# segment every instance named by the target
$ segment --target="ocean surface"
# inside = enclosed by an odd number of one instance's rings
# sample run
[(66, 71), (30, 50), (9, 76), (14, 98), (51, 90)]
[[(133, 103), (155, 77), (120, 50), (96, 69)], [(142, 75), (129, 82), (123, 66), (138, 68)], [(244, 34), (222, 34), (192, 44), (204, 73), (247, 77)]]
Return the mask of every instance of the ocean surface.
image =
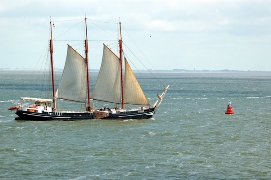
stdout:
[[(151, 103), (155, 101), (157, 93), (161, 93), (164, 85), (171, 85), (164, 100), (152, 120), (121, 120), (57, 121), (44, 122), (24, 121), (16, 121), (14, 111), (7, 110), (23, 96), (42, 97), (51, 92), (47, 81), (43, 81), (43, 74), (36, 72), (0, 71), (0, 179), (40, 179), (72, 179), (76, 180), (87, 179), (222, 179), (271, 179), (271, 173), (271, 105), (271, 72), (211, 72), (167, 73), (153, 74), (156, 78), (149, 74), (137, 74), (140, 83)], [(229, 100), (231, 100), (235, 115), (224, 115)], [(92, 76), (91, 86), (94, 87), (96, 75)], [(64, 104), (63, 108), (75, 108), (74, 105)], [(57, 74), (57, 84), (61, 75)], [(93, 106), (99, 107), (98, 103)]]

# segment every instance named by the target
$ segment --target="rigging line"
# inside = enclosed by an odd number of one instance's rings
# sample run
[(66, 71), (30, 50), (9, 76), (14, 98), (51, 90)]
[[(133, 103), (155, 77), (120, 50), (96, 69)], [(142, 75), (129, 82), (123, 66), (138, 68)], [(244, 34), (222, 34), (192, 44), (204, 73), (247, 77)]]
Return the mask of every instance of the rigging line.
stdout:
[(108, 34), (113, 37), (115, 38), (113, 39), (119, 39), (117, 37), (112, 34), (101, 27), (92, 21), (91, 20), (92, 24), (93, 24)]
[(79, 24), (83, 22), (83, 20), (79, 22), (72, 27), (70, 28), (66, 31), (54, 38), (52, 39), (54, 40), (59, 37), (63, 35), (72, 29)]
[[(82, 40), (53, 40), (56, 41), (84, 41)], [(115, 40), (87, 40), (90, 41), (117, 41)]]
[(123, 28), (131, 39), (137, 47), (139, 50), (143, 55), (152, 67), (154, 70), (155, 71), (156, 71), (158, 75), (159, 73), (160, 78), (161, 78), (160, 74), (154, 67), (150, 62), (146, 56), (135, 42), (134, 40), (125, 28)]
[[(43, 64), (46, 64), (48, 55), (49, 50), (48, 52), (47, 49), (47, 44), (46, 46), (43, 50), (43, 51), (40, 56), (36, 64), (35, 63), (35, 68), (33, 69), (40, 69), (38, 71), (38, 75), (44, 75), (44, 68), (42, 67), (46, 66)], [(39, 82), (36, 78), (35, 81), (36, 84), (42, 83), (41, 84), (42, 89), (48, 90), (44, 88), (46, 88), (46, 84), (44, 82), (45, 78), (43, 77), (44, 78), (40, 81)], [(42, 95), (46, 95), (46, 93), (42, 91), (42, 93), (40, 93), (38, 97), (42, 97)], [(41, 67), (37, 68), (38, 66), (39, 64), (40, 66)], [(43, 59), (42, 57), (43, 55)]]
[(160, 84), (162, 84), (165, 88), (165, 85), (158, 79), (160, 78), (158, 78), (145, 66), (135, 54), (131, 51), (127, 45), (123, 42), (123, 43), (125, 46), (134, 56), (141, 64), (143, 66), (144, 66), (145, 69), (151, 74), (153, 74), (151, 75), (157, 79), (158, 82), (159, 80)]
[(44, 56), (45, 53), (47, 48), (47, 43), (45, 47), (42, 52), (42, 53), (39, 58), (35, 66), (35, 69), (37, 69), (37, 67), (41, 60), (42, 56)]
[(118, 44), (117, 47), (114, 40), (114, 43), (106, 44), (107, 47), (111, 50), (114, 48), (119, 48)]
[[(132, 61), (129, 61), (129, 63), (131, 63), (140, 75), (143, 75), (140, 71), (134, 64)], [(160, 82), (160, 84), (164, 86), (165, 88), (165, 85), (155, 76), (147, 69), (150, 74), (152, 74), (152, 76), (154, 76), (156, 80)], [(129, 59), (127, 55), (125, 54), (124, 53), (125, 57), (127, 57), (126, 61), (127, 60)], [(146, 68), (146, 67), (145, 66), (145, 68)]]
[(113, 24), (117, 24), (116, 23), (108, 22), (96, 20), (87, 18), (87, 20), (92, 21), (103, 23)]
[(115, 40), (87, 40), (90, 41), (117, 41)]
[(83, 41), (81, 40), (53, 40), (56, 41)]
[[(137, 68), (132, 61), (129, 61), (129, 63), (131, 63), (137, 71), (139, 74), (143, 76), (144, 75), (140, 72), (139, 68), (138, 70)], [(129, 57), (124, 53), (125, 58), (128, 62)], [(160, 83), (161, 84), (164, 86), (164, 85), (158, 80)], [(127, 105), (129, 104), (125, 104)], [(127, 57), (127, 58), (126, 59), (126, 57)], [(157, 78), (156, 77), (156, 79), (157, 79)], [(141, 85), (140, 86), (141, 88)], [(128, 106), (128, 107), (129, 107), (130, 106)]]
[(47, 52), (44, 56), (44, 58), (40, 68), (40, 75), (42, 75), (41, 86), (44, 91), (45, 92), (43, 92), (38, 96), (40, 97), (44, 96), (47, 97), (52, 96), (48, 93), (52, 91), (49, 90), (49, 85), (51, 84), (50, 77), (50, 73), (45, 73), (51, 70), (48, 69), (50, 69), (49, 67), (50, 65), (48, 64), (49, 54), (49, 48), (48, 46)]
[[(137, 68), (132, 61), (129, 61), (129, 63), (133, 65), (133, 66), (137, 71), (138, 73), (142, 75), (142, 74), (138, 68), (137, 70)], [(128, 60), (129, 59), (128, 55), (124, 53), (125, 59)], [(126, 59), (126, 57), (127, 57), (127, 58)]]
[(73, 21), (78, 21), (83, 19), (81, 18), (79, 19), (71, 19), (61, 20), (51, 21), (54, 22), (60, 22)]
[[(81, 47), (84, 43), (81, 41), (78, 42), (72, 45), (72, 47), (80, 45)], [(83, 47), (82, 46), (82, 48), (83, 48)]]
[[(127, 61), (129, 61), (129, 64), (132, 64), (135, 69), (136, 69), (139, 74), (142, 74), (140, 71), (133, 62), (128, 59), (130, 59), (126, 53), (124, 52), (123, 51), (124, 56)], [(145, 66), (145, 68), (146, 68), (146, 67)]]
[(72, 46), (73, 48), (77, 46), (82, 46), (79, 48), (84, 48), (83, 44), (84, 46), (84, 42), (81, 40), (82, 41), (77, 41), (77, 42), (72, 44), (68, 43), (68, 45)]

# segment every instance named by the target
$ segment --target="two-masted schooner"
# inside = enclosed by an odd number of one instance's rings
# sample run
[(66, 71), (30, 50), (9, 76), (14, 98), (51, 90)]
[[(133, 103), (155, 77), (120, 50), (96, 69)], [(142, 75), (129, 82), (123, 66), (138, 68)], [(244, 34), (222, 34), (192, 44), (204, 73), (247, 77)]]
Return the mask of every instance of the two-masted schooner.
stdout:
[[(8, 109), (11, 110), (16, 110), (17, 117), (16, 120), (35, 120), (39, 121), (60, 120), (77, 120), (100, 119), (148, 119), (153, 117), (157, 107), (160, 105), (164, 97), (169, 86), (164, 86), (164, 90), (158, 97), (153, 105), (150, 104), (138, 82), (127, 60), (123, 55), (121, 28), (121, 23), (119, 23), (120, 28), (119, 49), (119, 56), (115, 55), (104, 43), (102, 61), (95, 87), (92, 93), (90, 91), (88, 60), (88, 49), (87, 18), (85, 18), (85, 57), (81, 56), (78, 52), (69, 45), (68, 46), (66, 60), (59, 87), (55, 91), (54, 69), (53, 48), (52, 27), (52, 23), (50, 20), (50, 39), (49, 44), (51, 72), (52, 94), (52, 99), (47, 99), (27, 97), (22, 97), (21, 100), (35, 102), (30, 105), (27, 103), (20, 103)], [(68, 111), (58, 110), (56, 103), (57, 99), (72, 101), (86, 104), (86, 109), (83, 111), (78, 111), (72, 110)], [(114, 104), (115, 107), (94, 109), (91, 105), (90, 100), (94, 100), (106, 102)], [(139, 108), (125, 109), (125, 104), (139, 105)]]

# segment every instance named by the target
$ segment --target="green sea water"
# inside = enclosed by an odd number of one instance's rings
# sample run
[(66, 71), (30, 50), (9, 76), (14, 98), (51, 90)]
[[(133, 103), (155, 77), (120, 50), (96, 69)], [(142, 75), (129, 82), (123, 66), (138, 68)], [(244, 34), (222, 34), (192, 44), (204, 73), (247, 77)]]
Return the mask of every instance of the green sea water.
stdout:
[[(151, 120), (128, 120), (122, 121), (98, 120), (61, 122), (57, 121), (44, 122), (24, 121), (15, 121), (15, 112), (6, 110), (22, 96), (42, 97), (51, 93), (50, 86), (43, 81), (43, 76), (38, 72), (0, 71), (0, 179), (118, 179), (267, 179), (271, 178), (271, 167), (270, 163), (271, 155), (271, 114), (270, 110), (271, 98), (271, 72), (197, 73), (162, 73), (157, 76), (162, 84), (170, 86), (164, 100)], [(137, 74), (140, 83), (151, 103), (155, 101), (156, 94), (163, 92), (163, 87), (152, 75), (144, 74)], [(231, 100), (235, 115), (224, 115), (229, 100)], [(95, 75), (91, 82), (93, 88), (95, 82)], [(61, 74), (57, 74), (57, 84)]]

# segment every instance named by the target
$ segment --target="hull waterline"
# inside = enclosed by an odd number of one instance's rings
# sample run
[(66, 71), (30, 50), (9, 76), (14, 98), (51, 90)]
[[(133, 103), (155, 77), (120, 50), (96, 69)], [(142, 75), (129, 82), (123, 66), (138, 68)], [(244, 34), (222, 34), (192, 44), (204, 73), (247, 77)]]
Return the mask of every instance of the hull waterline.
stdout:
[(46, 112), (40, 113), (31, 112), (19, 110), (18, 109), (16, 113), (19, 117), (14, 120), (21, 120), (40, 121), (54, 121), (77, 120), (81, 120), (94, 119), (93, 113), (72, 113), (74, 112), (66, 113), (56, 112), (50, 113)]
[(118, 112), (119, 113), (113, 113), (109, 111), (105, 112), (98, 112), (106, 115), (100, 117), (94, 112), (64, 112), (66, 113), (58, 112), (48, 112), (38, 113), (19, 110), (18, 109), (16, 113), (19, 117), (15, 118), (15, 120), (44, 121), (69, 121), (84, 120), (103, 119), (110, 120), (114, 120), (123, 119), (121, 120), (128, 119), (149, 119), (153, 117), (154, 113), (155, 113), (154, 108), (153, 108), (146, 110), (142, 111), (138, 110)]

